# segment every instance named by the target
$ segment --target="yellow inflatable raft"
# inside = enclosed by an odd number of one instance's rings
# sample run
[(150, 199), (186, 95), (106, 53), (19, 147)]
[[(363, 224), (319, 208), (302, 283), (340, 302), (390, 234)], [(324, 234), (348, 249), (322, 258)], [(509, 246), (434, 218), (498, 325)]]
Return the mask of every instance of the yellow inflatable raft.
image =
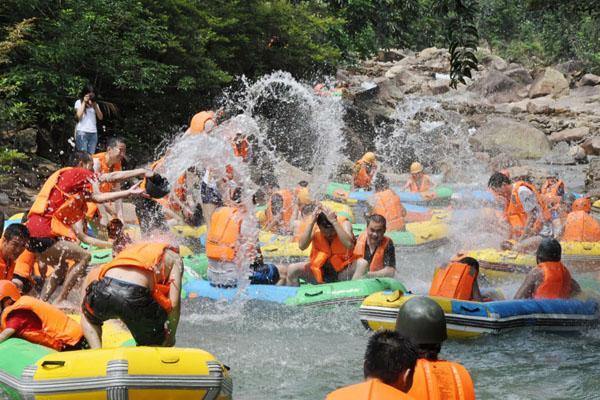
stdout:
[(310, 246), (305, 250), (303, 251), (299, 249), (298, 243), (293, 241), (293, 237), (289, 236), (276, 235), (270, 232), (260, 231), (259, 238), (260, 247), (264, 258), (269, 259), (284, 259), (288, 261), (303, 258), (301, 259), (308, 258), (310, 254)]
[[(99, 350), (85, 350), (66, 352), (59, 352), (18, 339), (12, 339), (0, 344), (0, 398), (4, 392), (9, 398), (25, 398), (50, 400), (95, 399), (221, 399), (231, 399), (232, 383), (226, 368), (207, 352), (197, 349), (146, 347), (134, 347), (129, 333), (111, 321), (105, 324), (104, 348)], [(110, 348), (112, 346), (131, 346)]]
[[(536, 264), (535, 256), (531, 254), (520, 253), (513, 251), (502, 251), (492, 248), (488, 248), (474, 251), (465, 252), (463, 256), (469, 256), (477, 259), (488, 277), (506, 278), (516, 273), (524, 274), (530, 271)], [(562, 250), (562, 261), (575, 272), (582, 273), (600, 271), (600, 242), (561, 242)]]

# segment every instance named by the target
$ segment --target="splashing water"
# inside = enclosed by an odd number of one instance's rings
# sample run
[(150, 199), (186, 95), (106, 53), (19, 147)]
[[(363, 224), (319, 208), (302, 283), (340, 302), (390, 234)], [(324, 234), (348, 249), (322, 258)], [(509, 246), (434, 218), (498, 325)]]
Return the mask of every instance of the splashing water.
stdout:
[[(242, 113), (254, 119), (260, 128), (256, 137), (258, 146), (278, 171), (281, 165), (287, 163), (311, 174), (310, 184), (311, 192), (317, 196), (323, 193), (330, 177), (340, 162), (342, 149), (345, 144), (342, 130), (344, 125), (343, 120), (344, 110), (339, 98), (317, 96), (310, 86), (299, 82), (286, 72), (279, 71), (265, 76), (251, 84), (242, 78), (243, 90), (225, 93), (224, 100), (225, 107)], [(298, 182), (288, 182), (289, 178), (282, 173), (279, 178), (283, 181), (281, 187), (294, 185)]]

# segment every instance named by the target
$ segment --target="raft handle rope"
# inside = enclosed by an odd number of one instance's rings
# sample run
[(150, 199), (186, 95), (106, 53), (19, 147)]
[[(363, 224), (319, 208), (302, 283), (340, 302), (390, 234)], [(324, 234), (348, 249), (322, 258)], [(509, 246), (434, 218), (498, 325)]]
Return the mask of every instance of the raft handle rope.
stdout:
[(112, 255), (110, 254), (108, 254), (100, 255), (97, 254), (93, 256), (98, 259), (103, 259), (107, 258)]
[(465, 305), (461, 305), (460, 308), (465, 311), (470, 312), (477, 312), (481, 310), (481, 308), (477, 306), (469, 307)]
[(307, 297), (315, 297), (323, 294), (323, 293), (322, 289), (321, 291), (312, 293), (307, 293), (309, 292), (305, 293), (306, 298)]
[(393, 298), (386, 298), (386, 302), (391, 303), (393, 303), (399, 300), (404, 294), (401, 290), (397, 290), (392, 294), (396, 294), (397, 295)]

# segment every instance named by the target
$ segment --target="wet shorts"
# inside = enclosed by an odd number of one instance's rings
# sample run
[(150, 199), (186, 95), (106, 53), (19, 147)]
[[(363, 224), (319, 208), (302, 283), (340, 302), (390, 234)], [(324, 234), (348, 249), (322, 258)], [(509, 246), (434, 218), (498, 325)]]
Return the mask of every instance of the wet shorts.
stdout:
[(48, 248), (52, 247), (57, 241), (57, 239), (49, 237), (31, 237), (29, 241), (28, 248), (31, 252), (36, 253), (41, 253), (45, 252)]
[(223, 201), (221, 196), (216, 189), (209, 187), (205, 182), (201, 182), (201, 199), (204, 204), (212, 204), (218, 206), (223, 206)]
[(82, 311), (87, 318), (95, 325), (101, 325), (105, 321), (111, 319), (119, 319), (123, 321), (130, 331), (138, 346), (161, 346), (165, 339), (165, 323), (167, 319), (167, 313), (153, 298), (149, 289), (145, 287), (112, 278), (105, 277), (99, 281), (92, 282), (86, 290), (86, 294), (83, 300)]
[(250, 283), (253, 284), (272, 285), (277, 284), (280, 278), (279, 272), (277, 268), (274, 264), (264, 264), (252, 271), (250, 278)]

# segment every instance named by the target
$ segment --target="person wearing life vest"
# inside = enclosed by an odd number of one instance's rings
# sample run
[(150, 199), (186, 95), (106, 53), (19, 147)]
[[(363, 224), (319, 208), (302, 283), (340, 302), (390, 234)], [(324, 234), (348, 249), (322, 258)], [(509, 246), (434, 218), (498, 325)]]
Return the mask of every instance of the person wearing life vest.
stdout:
[(355, 163), (353, 174), (353, 181), (352, 190), (357, 189), (361, 189), (370, 190), (373, 178), (377, 171), (376, 156), (373, 152), (368, 152), (363, 155), (363, 157)]
[(89, 347), (83, 335), (81, 326), (74, 320), (70, 318), (61, 310), (49, 304), (30, 296), (21, 296), (17, 287), (11, 282), (7, 280), (0, 280), (0, 343), (12, 337), (21, 339), (59, 351), (81, 350)]
[(445, 267), (436, 269), (429, 292), (429, 296), (436, 296), (469, 301), (484, 301), (478, 284), (479, 264), (476, 260), (470, 257), (465, 257), (457, 261), (451, 262)]
[(142, 241), (130, 245), (124, 249), (111, 261), (90, 272), (85, 285), (85, 295), (82, 301), (82, 325), (84, 334), (93, 349), (102, 347), (102, 323), (109, 319), (120, 319), (130, 331), (138, 346), (161, 346), (170, 347), (174, 346), (177, 328), (180, 316), (180, 304), (183, 263), (177, 249), (165, 242)]
[(376, 214), (370, 214), (367, 218), (367, 226), (366, 231), (360, 234), (354, 248), (354, 254), (357, 258), (354, 262), (355, 273), (352, 279), (359, 279), (363, 277), (373, 278), (380, 277), (394, 277), (396, 270), (396, 261), (394, 243), (389, 237), (385, 236), (386, 228), (386, 220), (382, 215)]
[(283, 284), (285, 280), (286, 267), (264, 263), (256, 240), (245, 232), (251, 232), (253, 227), (246, 225), (250, 222), (246, 208), (241, 203), (241, 189), (236, 187), (230, 199), (225, 201), (225, 205), (216, 209), (212, 216), (211, 224), (207, 231), (206, 248), (206, 253), (208, 260), (207, 278), (212, 286), (225, 288), (236, 287), (241, 276), (241, 271), (250, 270), (250, 281), (255, 284)]
[(283, 235), (288, 235), (292, 234), (292, 222), (297, 219), (298, 210), (294, 196), (290, 190), (279, 190), (272, 193), (267, 203), (267, 207), (265, 213), (266, 218), (264, 230)]
[(544, 238), (540, 244), (536, 253), (536, 258), (537, 266), (530, 271), (515, 295), (515, 299), (567, 299), (581, 291), (579, 284), (572, 277), (569, 271), (561, 261), (561, 257), (562, 249), (560, 244), (556, 239), (550, 238)]
[(29, 231), (25, 225), (21, 224), (12, 224), (6, 228), (0, 241), (0, 280), (12, 280), (16, 262), (20, 255), (26, 250), (30, 237)]
[(567, 216), (564, 231), (562, 235), (562, 241), (589, 242), (596, 242), (600, 241), (600, 224), (595, 218), (590, 215), (591, 209), (591, 202), (589, 198), (583, 197), (574, 201), (572, 205), (572, 210)]
[(378, 174), (374, 181), (374, 185), (375, 193), (369, 201), (371, 205), (371, 213), (381, 215), (385, 218), (387, 229), (391, 231), (405, 231), (405, 218), (407, 213), (406, 210), (401, 203), (399, 196), (394, 191), (389, 188), (389, 184), (387, 180), (382, 174)]
[(303, 181), (298, 182), (298, 184), (294, 190), (294, 194), (296, 198), (297, 204), (298, 209), (302, 209), (305, 206), (312, 203), (311, 195), (308, 186), (308, 182), (303, 180)]
[(195, 135), (203, 133), (207, 133), (211, 131), (217, 124), (217, 113), (210, 111), (202, 111), (195, 114), (192, 118), (190, 122), (189, 128), (185, 132), (186, 135)]
[(488, 187), (499, 196), (503, 196), (506, 200), (505, 217), (510, 226), (510, 234), (509, 238), (517, 241), (514, 245), (509, 242), (503, 242), (503, 248), (511, 248), (517, 251), (526, 252), (536, 249), (543, 237), (552, 237), (553, 232), (550, 212), (546, 208), (545, 203), (537, 191), (534, 186), (524, 180), (520, 180), (511, 185), (510, 179), (503, 174), (496, 172), (490, 178), (488, 182)]
[(353, 279), (355, 268), (353, 261), (358, 258), (353, 253), (355, 241), (352, 231), (351, 223), (346, 219), (338, 216), (332, 211), (319, 205), (313, 213), (310, 223), (302, 234), (298, 243), (300, 250), (305, 250), (312, 244), (309, 261), (293, 264), (288, 267), (287, 282), (288, 286), (297, 286), (300, 278), (318, 283), (327, 283)]
[(410, 169), (410, 175), (409, 179), (405, 185), (403, 189), (413, 192), (428, 192), (435, 187), (435, 186), (428, 175), (424, 174), (423, 169), (423, 165), (419, 162), (416, 161), (411, 164)]
[(40, 267), (49, 265), (56, 266), (55, 272), (45, 283), (40, 297), (43, 301), (47, 301), (55, 290), (58, 282), (58, 276), (63, 273), (64, 265), (61, 261), (66, 259), (75, 261), (75, 265), (71, 268), (66, 277), (63, 287), (56, 301), (60, 302), (66, 300), (68, 293), (80, 277), (85, 273), (85, 269), (91, 258), (91, 254), (80, 246), (76, 241), (87, 239), (82, 229), (74, 229), (74, 226), (85, 218), (88, 200), (98, 203), (114, 201), (122, 198), (141, 195), (144, 191), (136, 185), (127, 190), (105, 193), (100, 192), (98, 188), (98, 182), (92, 170), (93, 164), (92, 158), (88, 153), (76, 152), (73, 157), (72, 167), (63, 168), (57, 171), (47, 179), (29, 212), (26, 224), (31, 236), (30, 243), (30, 250), (36, 254), (40, 263)]
[(420, 399), (407, 394), (413, 385), (413, 377), (416, 366), (418, 353), (415, 345), (408, 339), (397, 332), (388, 330), (382, 330), (373, 334), (369, 339), (364, 358), (363, 370), (365, 382), (348, 386), (335, 390), (327, 395), (326, 400), (391, 400)]
[(432, 299), (425, 297), (414, 297), (404, 303), (399, 309), (396, 324), (396, 331), (414, 343), (418, 348), (418, 359), (416, 364), (412, 388), (408, 391), (408, 395), (420, 400), (475, 400), (475, 392), (472, 379), (468, 371), (460, 364), (454, 362), (443, 360), (439, 358), (443, 342), (447, 339), (447, 331), (446, 320), (443, 309)]

